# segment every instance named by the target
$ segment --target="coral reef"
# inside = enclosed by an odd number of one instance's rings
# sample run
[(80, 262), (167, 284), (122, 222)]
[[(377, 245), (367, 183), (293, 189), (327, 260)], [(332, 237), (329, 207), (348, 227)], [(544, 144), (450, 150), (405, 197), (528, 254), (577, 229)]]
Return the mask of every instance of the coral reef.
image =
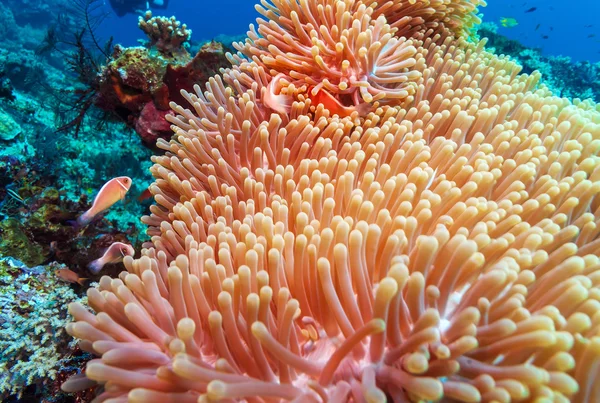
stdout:
[[(73, 0), (6, 0), (0, 3), (0, 254), (0, 398), (6, 401), (89, 402), (97, 395), (142, 401), (244, 399), (325, 400), (436, 400), (514, 400), (598, 401), (598, 211), (599, 107), (583, 98), (599, 101), (599, 66), (546, 55), (498, 35), (490, 24), (478, 25), (477, 0), (263, 2), (263, 21), (244, 38), (219, 37), (199, 45), (191, 40), (191, 31), (174, 18), (144, 16), (139, 23), (149, 40), (144, 47), (116, 48), (104, 58), (85, 32), (47, 53), (39, 51), (63, 33), (83, 32)], [(68, 223), (86, 209), (104, 181), (123, 174), (134, 178), (129, 197), (80, 232)], [(86, 266), (115, 240), (134, 244), (143, 257), (107, 266), (100, 275), (91, 275)], [(147, 204), (134, 201), (148, 186), (151, 153), (143, 144), (161, 149), (153, 159), (154, 197), (145, 240)], [(100, 284), (89, 291), (92, 314), (87, 309), (86, 287), (62, 282), (54, 271), (67, 268)], [(489, 51), (510, 56), (518, 65), (463, 40), (477, 28)], [(64, 330), (68, 301), (76, 321), (66, 329), (81, 339), (77, 345)], [(68, 397), (59, 387), (71, 376), (64, 389), (80, 392)], [(227, 50), (240, 50), (226, 59)]]
[(33, 401), (38, 396), (45, 395), (52, 396), (55, 402), (67, 396), (58, 387), (64, 377), (76, 372), (89, 357), (86, 353), (72, 351), (75, 344), (63, 329), (68, 320), (67, 304), (73, 300), (78, 300), (85, 305), (85, 298), (81, 298), (66, 284), (58, 282), (53, 272), (61, 267), (57, 264), (30, 267), (12, 258), (0, 258), (0, 300), (2, 304), (2, 311), (0, 315), (0, 389), (0, 400), (11, 401), (11, 394), (19, 401)]
[(169, 101), (181, 99), (180, 90), (205, 81), (227, 64), (223, 47), (217, 43), (208, 43), (201, 47), (194, 57), (191, 57), (184, 46), (190, 38), (192, 32), (173, 18), (153, 17), (148, 13), (145, 18), (140, 17), (139, 27), (148, 35), (150, 40), (145, 47), (124, 48), (116, 46), (111, 59), (100, 75), (99, 91), (94, 103), (103, 110), (114, 113), (136, 130), (146, 145), (154, 146), (158, 138), (168, 139), (172, 135), (165, 117), (170, 114)]
[(50, 79), (45, 70), (45, 66), (36, 58), (33, 51), (25, 50), (17, 52), (12, 52), (5, 49), (0, 49), (0, 70), (5, 80), (9, 80), (13, 87), (22, 90), (28, 90), (32, 88), (32, 84), (36, 84)]
[(161, 401), (409, 401), (496, 402), (529, 401), (592, 402), (600, 400), (600, 281), (600, 105), (558, 97), (540, 83), (540, 73), (522, 74), (520, 65), (467, 40), (481, 1), (451, 0), (374, 2), (356, 0), (270, 1), (256, 7), (263, 17), (228, 59), (233, 65), (191, 92), (181, 92), (186, 106), (171, 103), (174, 114), (166, 115), (176, 135), (156, 143), (166, 154), (154, 156), (151, 214), (142, 218), (152, 239), (144, 244), (139, 258), (126, 257), (119, 278), (102, 277), (97, 288), (88, 289), (88, 302), (95, 314), (77, 302), (68, 307), (75, 320), (66, 329), (79, 340), (81, 348), (98, 356), (61, 387), (70, 392), (99, 383), (98, 400)]
[(11, 115), (7, 114), (4, 110), (0, 109), (0, 141), (8, 141), (12, 140), (21, 133), (22, 130), (19, 124), (13, 119)]
[[(66, 265), (83, 276), (88, 277), (87, 264), (101, 255), (103, 250), (116, 241), (139, 244), (143, 236), (129, 215), (121, 213), (112, 220), (110, 214), (96, 220), (93, 224), (81, 229), (75, 228), (70, 222), (87, 209), (88, 200), (85, 194), (75, 202), (66, 197), (65, 191), (60, 191), (50, 186), (49, 177), (39, 178), (34, 170), (30, 172), (24, 164), (19, 164), (14, 161), (3, 164), (0, 160), (0, 172), (2, 177), (11, 179), (0, 191), (0, 236), (0, 255), (15, 257), (32, 267), (51, 261), (56, 261)], [(142, 208), (129, 213), (142, 213)]]
[(538, 71), (542, 73), (542, 83), (548, 86), (554, 94), (572, 99), (591, 99), (595, 102), (600, 102), (600, 63), (592, 63), (585, 61), (573, 62), (569, 57), (561, 56), (544, 56), (540, 49), (534, 49), (528, 48), (518, 42), (497, 33), (497, 27), (494, 23), (488, 22), (480, 25), (477, 30), (479, 36), (488, 40), (487, 45), (491, 51), (513, 57), (523, 68), (523, 72), (528, 73)]
[(160, 53), (170, 58), (189, 57), (186, 47), (191, 39), (192, 31), (187, 28), (186, 24), (182, 24), (173, 16), (169, 18), (161, 16), (159, 17), (153, 17), (151, 12), (147, 11), (144, 17), (139, 17), (139, 28), (146, 34), (149, 39), (148, 48), (155, 48)]
[[(61, 282), (54, 271), (68, 267), (80, 277), (100, 278), (88, 272), (87, 265), (102, 254), (103, 250), (116, 240), (138, 245), (147, 238), (139, 218), (147, 210), (147, 204), (133, 201), (147, 186), (149, 179), (150, 154), (136, 135), (121, 123), (100, 122), (94, 113), (80, 123), (79, 138), (73, 132), (56, 130), (72, 113), (71, 104), (65, 114), (64, 101), (84, 88), (77, 84), (67, 64), (69, 60), (65, 48), (50, 54), (37, 53), (49, 25), (58, 24), (60, 29), (78, 28), (71, 13), (57, 23), (58, 10), (52, 7), (63, 5), (62, 11), (70, 12), (75, 2), (58, 0), (51, 4), (34, 0), (8, 0), (0, 5), (3, 18), (0, 39), (0, 294), (2, 303), (0, 353), (0, 400), (8, 402), (36, 401), (55, 402), (91, 401), (90, 393), (69, 397), (60, 391), (60, 384), (72, 374), (80, 371), (90, 356), (76, 347), (62, 328), (65, 324), (67, 301), (82, 298), (86, 288)], [(69, 223), (89, 207), (90, 200), (106, 180), (121, 174), (130, 175), (135, 181), (131, 196), (125, 203), (120, 203), (89, 226), (79, 231)], [(107, 265), (103, 272), (117, 275), (122, 269), (122, 265)]]
[(0, 73), (0, 98), (8, 99), (10, 101), (14, 101), (15, 97), (13, 93), (13, 88), (12, 84), (4, 71), (3, 71), (1, 72)]

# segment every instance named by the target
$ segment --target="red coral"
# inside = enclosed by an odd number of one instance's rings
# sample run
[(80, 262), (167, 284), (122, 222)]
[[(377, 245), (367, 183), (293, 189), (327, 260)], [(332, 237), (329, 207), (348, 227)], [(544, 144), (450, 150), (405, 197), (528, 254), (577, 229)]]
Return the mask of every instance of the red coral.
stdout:
[(135, 122), (135, 130), (146, 144), (153, 146), (158, 138), (168, 139), (171, 137), (172, 133), (169, 122), (164, 118), (168, 114), (173, 114), (173, 112), (169, 110), (159, 110), (153, 102), (147, 102), (143, 108), (139, 116)]

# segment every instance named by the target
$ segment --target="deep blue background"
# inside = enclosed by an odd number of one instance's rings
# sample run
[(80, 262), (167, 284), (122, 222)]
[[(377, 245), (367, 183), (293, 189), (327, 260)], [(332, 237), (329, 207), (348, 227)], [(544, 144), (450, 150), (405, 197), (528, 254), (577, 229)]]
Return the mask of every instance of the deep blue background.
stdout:
[[(186, 24), (192, 29), (192, 40), (197, 41), (210, 40), (219, 35), (238, 35), (246, 33), (250, 23), (254, 23), (259, 14), (255, 11), (254, 6), (260, 0), (169, 0), (169, 9), (152, 11), (154, 16), (164, 15), (169, 17), (175, 15), (177, 19)], [(112, 35), (117, 43), (127, 46), (137, 45), (139, 39), (145, 39), (144, 35), (138, 28), (138, 16), (129, 14), (120, 18), (111, 12), (109, 16), (99, 28), (97, 33), (106, 38)], [(105, 9), (111, 11), (108, 0), (105, 0)]]
[[(487, 0), (488, 6), (480, 10), (484, 15), (483, 20), (496, 22), (499, 26), (499, 20), (503, 17), (508, 17), (516, 19), (519, 25), (513, 28), (505, 28), (500, 26), (499, 33), (518, 40), (526, 46), (541, 48), (545, 55), (562, 55), (569, 56), (575, 60), (588, 60), (592, 62), (600, 62), (600, 0)], [(537, 7), (536, 11), (529, 13), (524, 12), (533, 7)], [(547, 35), (549, 39), (543, 39), (542, 35)], [(536, 32), (535, 28), (540, 23), (540, 27)], [(594, 25), (591, 27), (584, 27), (587, 25)], [(587, 37), (594, 34), (592, 38)]]
[[(569, 56), (576, 60), (600, 61), (600, 0), (488, 0), (488, 6), (481, 9), (484, 21), (492, 21), (498, 24), (502, 17), (515, 18), (519, 24), (512, 28), (500, 27), (499, 33), (518, 40), (527, 46), (541, 48), (546, 55), (562, 55)], [(154, 15), (174, 15), (193, 30), (193, 39), (198, 41), (211, 39), (220, 34), (233, 35), (245, 34), (250, 23), (254, 23), (258, 14), (254, 8), (255, 0), (170, 0), (169, 9), (156, 11)], [(138, 39), (143, 39), (143, 35), (137, 27), (137, 16), (131, 14), (119, 19), (112, 13), (100, 28), (99, 33), (105, 37), (113, 35), (116, 41), (127, 46), (136, 45)], [(534, 13), (523, 13), (531, 7), (538, 7)], [(543, 39), (542, 35), (547, 35), (549, 39)], [(587, 29), (584, 25), (594, 25)], [(541, 28), (535, 30), (539, 23)], [(595, 36), (588, 39), (589, 34)], [(107, 4), (106, 9), (111, 10)]]

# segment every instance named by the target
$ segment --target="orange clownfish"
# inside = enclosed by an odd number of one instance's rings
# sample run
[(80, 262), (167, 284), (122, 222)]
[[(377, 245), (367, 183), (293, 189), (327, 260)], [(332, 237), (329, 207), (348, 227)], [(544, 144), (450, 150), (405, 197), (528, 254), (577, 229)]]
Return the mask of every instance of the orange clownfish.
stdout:
[(106, 264), (115, 263), (122, 261), (123, 257), (128, 256), (133, 256), (135, 252), (132, 246), (121, 242), (115, 242), (109, 246), (105, 252), (102, 257), (91, 262), (88, 267), (94, 274), (98, 273)]
[[(362, 116), (367, 114), (371, 108), (371, 104), (364, 103), (354, 106), (345, 106), (331, 94), (319, 85), (309, 87), (306, 94), (307, 98), (311, 100), (311, 104), (315, 106), (321, 104), (333, 115), (337, 115), (340, 117), (345, 117), (349, 116), (356, 111)], [(276, 94), (278, 81), (286, 77), (282, 72), (271, 80), (264, 94), (263, 103), (271, 109), (279, 113), (286, 114), (290, 112), (293, 101), (293, 96), (277, 93)]]
[(124, 198), (131, 185), (132, 181), (129, 177), (124, 176), (112, 179), (103, 185), (94, 200), (91, 208), (88, 210), (77, 219), (78, 226), (84, 226), (91, 222), (96, 215), (107, 209), (120, 200)]
[(345, 106), (329, 92), (319, 87), (313, 87), (308, 88), (307, 96), (311, 100), (311, 104), (316, 106), (321, 103), (332, 115), (337, 115), (342, 118), (349, 116), (356, 111), (362, 116), (367, 114), (371, 107), (371, 105), (367, 103), (362, 103), (355, 106)]

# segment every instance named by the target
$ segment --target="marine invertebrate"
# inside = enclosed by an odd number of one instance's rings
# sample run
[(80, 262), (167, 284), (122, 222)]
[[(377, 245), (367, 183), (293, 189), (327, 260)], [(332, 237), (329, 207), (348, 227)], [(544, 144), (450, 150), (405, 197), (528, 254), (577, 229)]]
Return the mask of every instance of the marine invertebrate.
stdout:
[[(242, 70), (260, 66), (273, 76), (281, 72), (297, 87), (302, 85), (320, 88), (357, 105), (362, 102), (371, 103), (375, 101), (386, 103), (406, 98), (414, 92), (413, 83), (421, 76), (415, 67), (417, 63), (416, 55), (417, 49), (404, 37), (393, 36), (396, 30), (389, 26), (384, 17), (373, 18), (374, 9), (366, 6), (359, 1), (347, 1), (285, 2), (275, 1), (271, 4), (263, 2), (264, 6), (256, 9), (269, 20), (258, 19), (258, 31), (251, 27), (245, 44), (233, 44), (241, 54), (230, 56), (233, 65), (239, 64)], [(254, 62), (249, 65), (246, 58)]]
[[(3, 308), (0, 317), (0, 349), (2, 353), (0, 359), (0, 398), (5, 399), (14, 394), (20, 399), (28, 386), (34, 386), (39, 389), (48, 388), (66, 364), (65, 353), (73, 343), (63, 328), (69, 322), (66, 305), (73, 300), (86, 301), (74, 293), (72, 289), (57, 282), (51, 272), (61, 265), (54, 264), (47, 267), (39, 266), (29, 268), (14, 258), (0, 258), (0, 299)], [(59, 392), (54, 395), (59, 397)]]
[(188, 55), (184, 45), (188, 44), (191, 37), (192, 31), (187, 28), (186, 24), (182, 24), (173, 16), (169, 18), (160, 16), (158, 17), (153, 17), (151, 12), (147, 11), (145, 15), (139, 17), (138, 27), (147, 35), (150, 40), (148, 47), (154, 47), (160, 52), (165, 54), (169, 57), (175, 57), (179, 55)]
[[(154, 146), (158, 137), (169, 138), (171, 134), (169, 124), (164, 118), (170, 113), (169, 100), (183, 101), (178, 92), (183, 88), (188, 88), (195, 83), (203, 83), (220, 68), (227, 64), (224, 49), (218, 43), (211, 43), (201, 47), (195, 56), (191, 57), (183, 47), (181, 35), (191, 35), (191, 31), (179, 28), (169, 32), (165, 25), (177, 22), (163, 17), (154, 17), (141, 25), (154, 39), (145, 47), (134, 47), (124, 48), (116, 45), (112, 59), (102, 71), (98, 96), (94, 100), (95, 105), (103, 110), (113, 112), (133, 127), (147, 145)], [(168, 32), (174, 36), (170, 39), (159, 35), (161, 32), (168, 36)], [(153, 27), (155, 23), (159, 26), (155, 32)]]
[(487, 5), (485, 0), (426, 0), (422, 1), (412, 0), (388, 1), (378, 2), (374, 0), (365, 0), (364, 4), (374, 6), (377, 15), (384, 15), (391, 26), (398, 29), (398, 35), (410, 37), (419, 32), (437, 33), (447, 35), (462, 36), (468, 33), (473, 27), (482, 21), (476, 14), (478, 7)]
[(75, 87), (65, 91), (55, 88), (56, 82), (50, 85), (46, 82), (54, 82), (50, 78), (37, 80), (41, 82), (41, 86), (46, 89), (54, 105), (60, 124), (57, 130), (65, 133), (72, 129), (76, 138), (84, 125), (86, 117), (96, 115), (101, 112), (98, 121), (105, 122), (110, 116), (103, 112), (94, 109), (94, 101), (98, 94), (100, 82), (100, 73), (104, 64), (110, 62), (113, 49), (112, 37), (105, 44), (101, 45), (95, 31), (107, 15), (102, 9), (103, 3), (96, 0), (76, 0), (69, 3), (68, 8), (73, 18), (67, 18), (63, 15), (58, 15), (55, 21), (49, 24), (42, 43), (38, 44), (35, 55), (39, 56), (52, 53), (57, 54), (75, 79)]
[[(302, 401), (510, 401), (517, 400), (596, 401), (600, 396), (597, 384), (600, 361), (600, 307), (597, 300), (600, 269), (600, 164), (600, 113), (593, 103), (572, 104), (537, 86), (540, 74), (520, 75), (520, 66), (457, 37), (416, 31), (411, 39), (421, 54), (413, 93), (363, 115), (331, 116), (323, 105), (311, 105), (297, 89), (312, 85), (307, 77), (284, 71), (263, 52), (277, 50), (254, 37), (241, 52), (260, 51), (251, 62), (232, 56), (234, 67), (185, 95), (191, 109), (174, 105), (173, 140), (156, 143), (167, 154), (155, 157), (152, 214), (143, 219), (152, 238), (138, 259), (124, 258), (126, 270), (116, 280), (105, 276), (87, 295), (95, 316), (76, 303), (70, 309), (76, 321), (66, 329), (100, 357), (89, 363), (85, 374), (63, 385), (69, 391), (92, 380), (106, 384), (102, 398), (125, 398), (134, 401), (166, 400), (209, 401), (268, 398)], [(332, 16), (324, 0), (314, 12), (308, 2), (279, 2), (264, 14), (275, 21), (260, 26), (280, 30), (283, 13), (295, 20), (293, 6), (322, 21)], [(287, 113), (274, 113), (262, 102), (275, 73), (290, 77), (285, 95), (297, 97)], [(361, 18), (350, 27), (372, 20), (363, 3), (350, 1), (341, 2)]]

